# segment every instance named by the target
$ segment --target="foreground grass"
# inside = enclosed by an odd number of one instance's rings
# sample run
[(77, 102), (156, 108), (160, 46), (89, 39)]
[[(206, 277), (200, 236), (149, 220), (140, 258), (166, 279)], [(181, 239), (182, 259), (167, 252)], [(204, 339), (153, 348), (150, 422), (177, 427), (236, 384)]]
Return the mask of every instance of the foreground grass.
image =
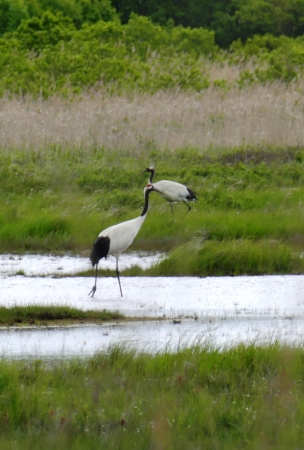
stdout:
[(1, 360), (0, 365), (0, 449), (53, 449), (57, 448), (82, 449), (104, 448), (111, 449), (258, 449), (268, 448), (275, 449), (303, 448), (304, 392), (303, 386), (304, 364), (304, 353), (302, 348), (283, 347), (276, 344), (260, 347), (253, 344), (248, 346), (242, 345), (222, 351), (202, 345), (173, 354), (166, 353), (153, 355), (140, 354), (117, 347), (87, 360), (55, 361), (44, 363), (38, 360), (15, 362)]
[(59, 324), (76, 323), (101, 322), (122, 319), (125, 317), (117, 312), (97, 311), (89, 310), (85, 311), (70, 307), (64, 306), (48, 306), (30, 305), (28, 306), (20, 306), (8, 307), (0, 306), (0, 324), (3, 325), (38, 325)]

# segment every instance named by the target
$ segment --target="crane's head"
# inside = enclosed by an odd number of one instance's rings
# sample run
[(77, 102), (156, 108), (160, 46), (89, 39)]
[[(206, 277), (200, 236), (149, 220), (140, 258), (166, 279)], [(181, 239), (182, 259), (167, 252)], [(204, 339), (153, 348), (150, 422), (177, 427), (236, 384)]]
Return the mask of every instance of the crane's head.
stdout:
[(155, 172), (155, 167), (152, 165), (149, 166), (143, 171), (138, 174), (140, 174), (148, 172), (153, 173)]

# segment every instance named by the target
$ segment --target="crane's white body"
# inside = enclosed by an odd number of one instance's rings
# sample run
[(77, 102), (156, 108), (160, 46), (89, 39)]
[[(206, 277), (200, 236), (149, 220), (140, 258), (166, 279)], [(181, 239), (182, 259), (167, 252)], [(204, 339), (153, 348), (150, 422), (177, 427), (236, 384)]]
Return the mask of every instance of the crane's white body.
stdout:
[(144, 215), (116, 225), (109, 227), (101, 232), (97, 237), (109, 237), (110, 243), (109, 254), (119, 257), (121, 253), (125, 251), (132, 243), (134, 239), (138, 233), (147, 215)]
[(186, 186), (176, 182), (167, 180), (163, 180), (155, 183), (149, 183), (151, 184), (157, 189), (161, 192), (161, 196), (165, 199), (170, 202), (180, 202), (186, 200), (188, 200), (189, 194), (189, 192)]
[(118, 261), (120, 254), (126, 250), (132, 243), (145, 220), (148, 210), (150, 192), (155, 191), (160, 193), (153, 185), (149, 184), (144, 189), (145, 204), (140, 216), (134, 219), (129, 220), (107, 228), (100, 233), (93, 245), (91, 252), (90, 258), (93, 268), (96, 264), (95, 284), (89, 294), (93, 297), (96, 291), (98, 263), (99, 263), (100, 259), (105, 258), (105, 260), (110, 253), (116, 257), (116, 272), (121, 294), (122, 297), (122, 292), (119, 274)]
[(167, 180), (163, 180), (153, 183), (153, 179), (155, 172), (154, 166), (149, 166), (146, 170), (142, 172), (150, 172), (150, 176), (148, 182), (150, 184), (156, 189), (159, 190), (160, 195), (167, 201), (170, 203), (171, 211), (173, 216), (173, 202), (183, 202), (187, 207), (189, 212), (191, 208), (187, 201), (197, 201), (196, 195), (191, 189), (184, 185), (180, 183), (172, 181)]

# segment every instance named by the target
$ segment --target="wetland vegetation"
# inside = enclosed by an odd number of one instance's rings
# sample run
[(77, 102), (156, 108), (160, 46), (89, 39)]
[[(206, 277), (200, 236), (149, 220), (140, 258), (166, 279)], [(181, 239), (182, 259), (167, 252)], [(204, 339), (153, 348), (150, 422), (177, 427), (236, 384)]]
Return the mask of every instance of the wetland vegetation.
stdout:
[[(245, 7), (236, 0), (211, 5), (193, 0), (185, 12), (182, 5), (171, 8), (164, 2), (157, 15), (154, 4), (148, 4), (144, 12), (136, 2), (85, 1), (68, 0), (64, 2), (36, 0), (13, 1), (10, 8), (6, 0), (0, 0), (0, 9), (8, 20), (0, 23), (1, 72), (0, 83), (0, 200), (0, 251), (71, 252), (88, 254), (93, 241), (101, 229), (139, 214), (146, 178), (137, 174), (150, 163), (156, 164), (156, 180), (167, 178), (189, 185), (198, 195), (199, 202), (186, 217), (182, 205), (177, 205), (175, 219), (171, 220), (168, 205), (160, 198), (154, 195), (148, 217), (133, 245), (132, 249), (171, 252), (168, 259), (145, 273), (153, 275), (222, 275), (288, 273), (301, 273), (303, 269), (303, 170), (304, 146), (303, 121), (303, 80), (304, 56), (300, 16), (304, 1), (276, 2), (272, 0), (265, 1), (265, 11), (253, 0)], [(130, 269), (126, 274), (142, 274), (141, 269)], [(230, 37), (222, 41), (229, 27)], [(258, 18), (258, 28), (252, 17)]]
[[(93, 241), (102, 229), (140, 214), (147, 177), (138, 173), (152, 163), (156, 165), (156, 180), (168, 178), (188, 185), (196, 192), (199, 201), (186, 216), (184, 205), (176, 205), (173, 221), (168, 204), (157, 195), (152, 196), (149, 214), (131, 249), (168, 252), (168, 258), (146, 271), (136, 267), (124, 271), (124, 275), (219, 275), (304, 273), (304, 195), (303, 71), (304, 67), (303, 0), (227, 1), (158, 2), (67, 0), (0, 0), (0, 252), (74, 253), (88, 256)], [(286, 449), (303, 447), (303, 347), (283, 347), (277, 344), (240, 346), (222, 351), (202, 345), (191, 349), (151, 356), (116, 347), (87, 360), (55, 361), (0, 361), (0, 446), (2, 450), (53, 449), (213, 449)], [(0, 309), (1, 323), (46, 322), (53, 313), (54, 320), (80, 320), (87, 314), (96, 319), (95, 312), (82, 312), (59, 306), (46, 311), (43, 307)], [(105, 312), (101, 320), (117, 319)]]
[(152, 356), (129, 351), (121, 347), (110, 348), (107, 352), (86, 360), (18, 361), (1, 360), (0, 365), (0, 423), (1, 427), (0, 442), (2, 450), (20, 449), (59, 448), (80, 450), (100, 448), (115, 449), (194, 449), (201, 448), (216, 449), (259, 449), (264, 448), (279, 449), (302, 448), (303, 438), (303, 348), (284, 348), (274, 343), (264, 347), (258, 347), (253, 344), (248, 346), (241, 345), (228, 350), (219, 350), (201, 346), (171, 354), (166, 352)]
[(160, 196), (152, 195), (150, 210), (144, 225), (132, 246), (132, 250), (169, 251), (169, 259), (163, 261), (157, 266), (146, 271), (138, 268), (125, 271), (125, 275), (155, 274), (168, 275), (231, 275), (248, 274), (299, 273), (303, 271), (304, 231), (303, 210), (304, 177), (303, 150), (299, 148), (273, 148), (261, 146), (257, 148), (244, 147), (223, 152), (217, 155), (211, 152), (203, 154), (194, 149), (185, 149), (172, 152), (157, 152), (153, 150), (136, 156), (120, 151), (51, 148), (45, 151), (2, 149), (0, 172), (1, 185), (0, 192), (2, 199), (0, 207), (0, 247), (2, 251), (35, 252), (71, 252), (89, 254), (92, 243), (102, 228), (139, 215), (143, 202), (143, 188), (146, 182), (146, 175), (137, 175), (152, 160), (157, 159), (157, 179), (172, 179), (188, 185), (197, 193), (200, 202), (192, 205), (192, 211), (186, 215), (184, 204), (175, 205), (175, 215), (173, 220), (169, 206)]
[(85, 311), (65, 306), (50, 306), (29, 305), (27, 306), (16, 306), (10, 307), (0, 306), (0, 326), (35, 326), (62, 325), (77, 324), (98, 323), (121, 320), (125, 317), (117, 312), (97, 311), (89, 310)]

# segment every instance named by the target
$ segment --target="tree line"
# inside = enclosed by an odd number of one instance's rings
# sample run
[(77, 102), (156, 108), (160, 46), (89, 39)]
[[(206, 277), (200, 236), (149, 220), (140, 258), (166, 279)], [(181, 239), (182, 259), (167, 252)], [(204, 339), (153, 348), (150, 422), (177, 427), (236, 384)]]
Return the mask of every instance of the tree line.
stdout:
[(101, 20), (106, 21), (119, 20), (123, 24), (127, 23), (133, 13), (150, 18), (153, 23), (169, 27), (181, 25), (185, 27), (196, 28), (203, 28), (214, 32), (216, 44), (225, 49), (229, 48), (232, 42), (240, 39), (244, 44), (247, 39), (257, 35), (271, 34), (276, 37), (283, 35), (288, 37), (295, 38), (304, 34), (304, 0), (211, 0), (0, 0), (0, 35), (16, 30), (22, 21), (34, 18), (41, 18), (47, 10), (54, 14), (61, 13), (65, 16), (70, 18), (76, 28), (81, 28), (84, 23), (92, 24)]

